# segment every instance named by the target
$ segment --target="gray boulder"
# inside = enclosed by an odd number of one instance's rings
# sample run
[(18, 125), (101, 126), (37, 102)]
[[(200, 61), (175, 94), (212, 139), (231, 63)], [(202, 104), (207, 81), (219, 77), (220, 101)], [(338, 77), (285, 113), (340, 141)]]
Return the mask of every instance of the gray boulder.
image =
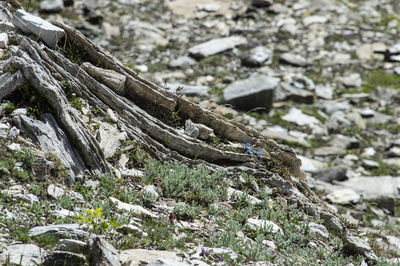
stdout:
[(44, 20), (39, 17), (32, 15), (21, 9), (18, 9), (14, 15), (12, 19), (12, 23), (21, 30), (25, 33), (29, 34), (33, 34), (39, 38), (47, 45), (52, 48), (54, 48), (60, 39), (64, 37), (65, 31)]
[(61, 12), (64, 8), (64, 1), (62, 0), (46, 0), (41, 2), (40, 3), (40, 12), (47, 13), (57, 13)]
[(33, 244), (15, 244), (17, 245), (12, 245), (6, 248), (4, 252), (2, 253), (4, 261), (6, 261), (8, 265), (15, 265), (34, 266), (42, 264), (43, 259), (46, 254), (45, 250)]
[(274, 95), (274, 91), (278, 85), (280, 80), (277, 78), (271, 77), (264, 75), (257, 75), (244, 80), (240, 80), (235, 82), (231, 84), (224, 90), (223, 99), (224, 102), (230, 104), (239, 109), (247, 111), (258, 107), (263, 108), (267, 110), (271, 109)]

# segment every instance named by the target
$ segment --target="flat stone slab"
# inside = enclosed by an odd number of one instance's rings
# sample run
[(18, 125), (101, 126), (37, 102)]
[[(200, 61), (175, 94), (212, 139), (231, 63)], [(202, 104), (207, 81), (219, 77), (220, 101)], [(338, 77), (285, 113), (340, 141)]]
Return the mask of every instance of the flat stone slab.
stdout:
[(80, 225), (78, 224), (61, 224), (59, 225), (37, 226), (29, 230), (28, 235), (31, 237), (36, 237), (38, 236), (47, 234), (69, 239), (82, 239), (87, 238), (89, 237), (89, 233), (85, 231), (82, 230)]
[(295, 66), (301, 67), (305, 67), (310, 65), (312, 64), (303, 57), (299, 55), (290, 53), (283, 53), (279, 58), (279, 60), (283, 63), (289, 64)]
[(39, 38), (47, 45), (52, 48), (54, 48), (59, 40), (64, 37), (65, 31), (44, 20), (39, 17), (32, 15), (21, 9), (18, 9), (15, 13), (12, 19), (12, 23), (26, 34), (33, 34)]
[(360, 194), (365, 199), (376, 199), (381, 197), (400, 196), (400, 177), (382, 176), (375, 177), (356, 177), (340, 183), (341, 186), (349, 188)]
[(357, 203), (361, 198), (359, 194), (353, 190), (349, 188), (341, 188), (343, 189), (339, 189), (335, 190), (327, 195), (326, 198), (332, 202), (332, 203), (345, 204), (353, 203)]
[(256, 75), (258, 76), (251, 77), (247, 79), (236, 81), (231, 84), (224, 90), (223, 97), (223, 102), (230, 104), (239, 109), (247, 111), (258, 107), (268, 110), (272, 109), (272, 104), (274, 92), (279, 83), (280, 79), (264, 75)]
[(221, 52), (231, 49), (239, 45), (247, 44), (247, 40), (245, 38), (238, 36), (232, 36), (230, 37), (220, 38), (211, 40), (192, 47), (189, 50), (189, 52), (190, 56), (195, 57), (193, 58), (199, 59), (220, 53)]
[(320, 123), (318, 119), (312, 116), (304, 114), (300, 109), (295, 108), (291, 108), (288, 114), (284, 115), (282, 118), (283, 120), (297, 124), (299, 126), (310, 126), (314, 124), (318, 124)]
[(38, 246), (31, 244), (15, 244), (17, 245), (12, 245), (6, 248), (2, 254), (5, 261), (7, 261), (7, 265), (17, 265), (32, 266), (41, 265), (43, 259), (46, 255), (46, 251)]

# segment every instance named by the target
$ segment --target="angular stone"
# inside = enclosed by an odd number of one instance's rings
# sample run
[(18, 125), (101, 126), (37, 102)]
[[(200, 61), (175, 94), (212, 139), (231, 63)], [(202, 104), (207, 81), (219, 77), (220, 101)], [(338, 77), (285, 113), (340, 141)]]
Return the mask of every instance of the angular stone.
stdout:
[(125, 178), (130, 178), (137, 177), (141, 178), (145, 175), (144, 174), (142, 171), (135, 169), (123, 169), (121, 172), (121, 176)]
[(44, 263), (41, 265), (46, 266), (68, 266), (83, 265), (87, 265), (87, 260), (85, 256), (81, 254), (78, 254), (66, 251), (54, 251), (54, 252), (50, 254), (46, 257)]
[[(227, 194), (229, 199), (238, 198), (242, 196), (243, 196), (244, 192), (228, 187), (227, 190)], [(248, 195), (249, 202), (254, 205), (258, 205), (262, 203), (262, 201), (254, 196)]]
[(229, 37), (222, 38), (216, 39), (214, 39), (198, 45), (194, 46), (189, 49), (189, 52), (190, 56), (195, 57), (193, 58), (199, 59), (220, 53), (227, 50), (231, 49), (237, 46), (246, 44), (247, 42), (248, 41), (244, 38), (239, 36), (233, 36)]
[(318, 85), (315, 88), (315, 92), (316, 96), (320, 98), (329, 100), (333, 99), (333, 89), (331, 87)]
[(346, 233), (342, 239), (343, 241), (344, 247), (344, 251), (347, 253), (357, 255), (359, 254), (365, 256), (365, 257), (373, 262), (375, 262), (379, 259), (369, 245), (368, 242), (360, 238), (356, 237), (352, 235), (348, 232), (346, 232)]
[(118, 129), (108, 123), (101, 123), (100, 127), (97, 134), (97, 139), (99, 142), (99, 144), (104, 153), (105, 157), (108, 158), (112, 157), (119, 148), (121, 144), (122, 141), (126, 140), (126, 134), (122, 133), (120, 133)]
[(327, 164), (322, 162), (299, 155), (296, 156), (301, 160), (302, 164), (301, 169), (302, 171), (311, 173), (315, 173), (319, 170), (323, 169), (327, 167)]
[(256, 7), (268, 7), (272, 5), (273, 3), (273, 1), (271, 0), (252, 0), (252, 5)]
[(121, 264), (118, 257), (118, 252), (112, 245), (102, 238), (97, 236), (92, 240), (91, 239), (90, 250), (90, 265), (101, 265), (116, 266), (120, 266)]
[(50, 197), (54, 199), (58, 199), (62, 197), (65, 193), (64, 189), (60, 187), (53, 184), (51, 184), (48, 186), (47, 193)]
[(263, 108), (269, 111), (272, 107), (273, 96), (275, 88), (278, 86), (280, 79), (263, 75), (257, 75), (246, 79), (237, 81), (231, 84), (224, 90), (223, 97), (224, 102), (230, 104), (239, 109), (243, 110), (248, 111), (255, 108)]
[(2, 254), (5, 261), (7, 261), (7, 265), (16, 265), (33, 266), (40, 265), (43, 261), (43, 259), (46, 255), (46, 251), (43, 249), (33, 244), (17, 244), (15, 245), (8, 246)]
[(142, 215), (147, 216), (153, 218), (157, 218), (158, 216), (152, 212), (146, 209), (139, 205), (134, 205), (122, 202), (115, 198), (111, 197), (108, 199), (114, 204), (116, 204), (116, 208), (122, 211), (132, 212), (138, 215)]
[(1, 123), (0, 124), (0, 139), (6, 139), (8, 135), (8, 133), (10, 129), (10, 128), (7, 124)]
[(145, 192), (145, 193), (149, 193), (154, 199), (158, 199), (160, 195), (159, 194), (157, 191), (157, 188), (153, 185), (148, 185), (143, 188), (142, 193)]
[(186, 56), (181, 56), (175, 59), (170, 61), (169, 63), (169, 67), (174, 68), (183, 68), (183, 69), (189, 66), (195, 65), (196, 63), (196, 61), (190, 57)]
[(360, 199), (361, 198), (360, 195), (353, 190), (348, 188), (341, 188), (343, 189), (339, 189), (335, 190), (327, 195), (326, 198), (333, 203), (342, 204), (357, 203)]
[(106, 85), (111, 89), (116, 92), (121, 93), (124, 91), (125, 82), (126, 80), (126, 76), (119, 73), (113, 70), (109, 69), (105, 69), (97, 67), (88, 62), (86, 62), (82, 64), (82, 66), (90, 75), (99, 81), (100, 81)]
[(341, 155), (346, 154), (346, 150), (344, 148), (335, 146), (322, 146), (324, 147), (320, 147), (313, 150), (313, 154), (317, 156), (324, 156)]
[(400, 177), (383, 176), (373, 177), (367, 177), (355, 177), (348, 180), (340, 183), (341, 186), (349, 188), (355, 191), (364, 197), (363, 198), (368, 200), (377, 199), (381, 197), (393, 197), (399, 194), (400, 181)]
[(64, 1), (62, 0), (46, 0), (41, 2), (40, 1), (40, 6), (39, 8), (40, 12), (47, 13), (57, 13), (61, 12), (64, 8)]
[(181, 95), (194, 96), (206, 97), (209, 96), (209, 92), (210, 88), (207, 86), (186, 85), (183, 84), (168, 84), (168, 88), (172, 91), (176, 93)]
[(131, 20), (125, 27), (124, 31), (130, 33), (135, 39), (135, 46), (142, 50), (147, 51), (151, 51), (154, 47), (158, 46), (165, 47), (170, 42), (164, 37), (165, 33), (157, 27), (151, 23), (141, 21), (137, 20)]
[(302, 138), (297, 138), (289, 135), (266, 129), (260, 132), (260, 133), (265, 136), (272, 139), (281, 140), (290, 143), (295, 143), (302, 146), (309, 148), (312, 146), (304, 139)]
[(326, 182), (332, 183), (335, 181), (343, 181), (347, 179), (347, 170), (345, 167), (337, 166), (335, 167), (334, 167), (323, 169), (318, 171), (314, 176), (317, 180), (320, 180)]
[(288, 83), (284, 82), (280, 84), (283, 89), (283, 93), (285, 94), (285, 100), (289, 100), (300, 103), (308, 104), (312, 104), (314, 101), (314, 94), (309, 91), (299, 88), (297, 88)]
[(29, 230), (28, 235), (31, 237), (35, 237), (43, 235), (54, 235), (58, 237), (70, 239), (84, 239), (89, 237), (89, 233), (85, 231), (82, 230), (80, 225), (78, 224), (62, 224), (58, 225), (53, 225), (41, 226), (33, 227), (33, 228)]
[(162, 259), (171, 259), (177, 261), (181, 260), (180, 259), (176, 252), (170, 251), (157, 250), (136, 249), (132, 249), (128, 250), (122, 250), (119, 256), (119, 259), (122, 265), (139, 265), (145, 263), (149, 263), (155, 260)]
[(325, 242), (329, 239), (329, 233), (325, 226), (321, 225), (322, 224), (317, 224), (313, 222), (311, 222), (308, 224), (309, 230), (310, 232), (315, 234), (316, 237), (321, 240)]
[(266, 47), (262, 46), (258, 46), (258, 47), (252, 49), (244, 56), (242, 60), (242, 64), (245, 66), (252, 67), (258, 67), (271, 58), (271, 54), (272, 54), (271, 50)]
[(12, 19), (13, 24), (24, 32), (28, 34), (32, 33), (39, 38), (46, 44), (53, 49), (61, 38), (63, 38), (65, 33), (63, 29), (59, 28), (44, 20), (36, 16), (32, 15), (21, 9), (18, 9), (15, 13)]
[(328, 20), (329, 19), (325, 16), (321, 16), (316, 15), (312, 16), (308, 16), (303, 19), (303, 23), (305, 27), (307, 27), (313, 24), (325, 24)]
[(0, 49), (2, 49), (7, 48), (8, 44), (8, 37), (7, 33), (3, 33), (5, 32), (1, 33), (0, 34)]
[(249, 226), (252, 230), (261, 229), (265, 229), (274, 234), (279, 234), (283, 235), (284, 234), (282, 229), (272, 221), (249, 218), (246, 223), (245, 225)]
[(75, 175), (78, 175), (84, 171), (83, 162), (73, 149), (65, 133), (59, 126), (52, 114), (46, 113), (41, 116), (43, 121), (35, 120), (24, 115), (14, 117), (13, 121), (21, 125), (20, 129), (28, 135), (34, 142), (39, 144), (40, 148), (45, 152), (50, 152), (60, 159), (61, 163)]
[(284, 115), (282, 118), (283, 120), (294, 123), (300, 126), (310, 126), (316, 124), (320, 124), (319, 120), (316, 118), (315, 117), (304, 114), (300, 109), (295, 108), (291, 108), (288, 114)]
[(121, 233), (126, 235), (128, 234), (132, 234), (140, 236), (143, 234), (143, 231), (138, 227), (134, 225), (130, 224), (126, 225), (122, 225), (118, 227), (117, 228), (116, 230)]
[(19, 87), (23, 84), (23, 77), (22, 73), (19, 69), (18, 71), (12, 74), (7, 72), (1, 75), (0, 78), (0, 101), (1, 101), (6, 97), (16, 90)]
[(299, 55), (290, 53), (284, 53), (280, 55), (279, 60), (283, 63), (289, 64), (295, 66), (301, 67), (305, 67), (311, 65), (305, 58)]
[(349, 75), (341, 78), (340, 80), (343, 85), (347, 87), (359, 87), (362, 85), (362, 81), (361, 76), (359, 73), (353, 73)]

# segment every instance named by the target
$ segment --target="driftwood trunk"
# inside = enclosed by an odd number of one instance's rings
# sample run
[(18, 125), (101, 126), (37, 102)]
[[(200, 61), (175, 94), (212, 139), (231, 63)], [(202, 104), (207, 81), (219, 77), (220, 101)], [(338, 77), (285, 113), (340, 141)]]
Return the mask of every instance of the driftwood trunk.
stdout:
[[(101, 173), (111, 173), (112, 169), (92, 132), (69, 102), (60, 82), (67, 82), (75, 93), (105, 114), (110, 107), (118, 117), (118, 127), (126, 132), (129, 138), (138, 144), (154, 158), (165, 161), (179, 161), (193, 165), (202, 163), (214, 170), (225, 169), (232, 178), (244, 171), (262, 179), (286, 197), (290, 203), (296, 204), (310, 214), (324, 219), (326, 226), (340, 235), (345, 236), (347, 232), (345, 225), (327, 209), (324, 203), (312, 192), (304, 181), (304, 175), (300, 169), (301, 162), (291, 150), (279, 145), (256, 132), (226, 118), (207, 110), (142, 78), (132, 70), (126, 67), (96, 44), (74, 29), (61, 23), (53, 23), (66, 31), (66, 36), (59, 43), (59, 51), (71, 46), (83, 55), (82, 60), (104, 69), (113, 70), (126, 77), (125, 87), (118, 91), (110, 89), (100, 78), (91, 75), (79, 64), (70, 60), (60, 52), (39, 44), (34, 40), (19, 34), (10, 34), (11, 46), (0, 66), (11, 71), (0, 76), (0, 80), (5, 79), (13, 82), (1, 82), (0, 87), (0, 101), (27, 82), (47, 100), (53, 109), (55, 119), (65, 133), (85, 170)], [(251, 143), (263, 151), (263, 157), (250, 156), (240, 151), (235, 152), (230, 149), (224, 149), (224, 145), (216, 145), (187, 136), (173, 122), (178, 119), (182, 121), (189, 119), (196, 123), (203, 124), (211, 128), (220, 139), (237, 143)]]

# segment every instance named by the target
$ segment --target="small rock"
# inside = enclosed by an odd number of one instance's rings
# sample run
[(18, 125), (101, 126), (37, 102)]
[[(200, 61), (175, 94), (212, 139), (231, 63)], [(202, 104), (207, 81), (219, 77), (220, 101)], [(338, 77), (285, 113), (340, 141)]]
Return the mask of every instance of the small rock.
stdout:
[(87, 243), (83, 241), (71, 239), (60, 239), (58, 243), (57, 242), (56, 250), (65, 251), (81, 254), (84, 254), (87, 250)]
[(186, 56), (181, 56), (176, 59), (170, 61), (169, 63), (169, 67), (174, 68), (181, 68), (183, 69), (189, 66), (195, 65), (196, 63), (196, 61), (190, 57)]
[(97, 236), (95, 238), (91, 240), (90, 249), (90, 265), (105, 265), (120, 266), (121, 264), (118, 257), (118, 252), (112, 245), (102, 238)]
[(129, 224), (125, 225), (118, 226), (116, 230), (121, 233), (126, 235), (131, 234), (135, 235), (140, 236), (145, 233), (140, 229), (140, 228), (134, 225)]
[(58, 199), (62, 197), (65, 193), (64, 189), (60, 187), (53, 184), (48, 185), (47, 194), (54, 199)]
[(61, 12), (64, 8), (64, 1), (62, 0), (46, 0), (41, 2), (40, 3), (40, 9), (39, 7), (40, 12), (47, 13), (57, 13)]
[(32, 33), (39, 38), (50, 47), (54, 48), (58, 42), (65, 34), (64, 30), (36, 16), (34, 16), (19, 8), (15, 13), (12, 19), (13, 24), (24, 32), (28, 34)]
[(157, 188), (153, 185), (149, 185), (145, 186), (142, 190), (142, 194), (143, 192), (151, 194), (154, 199), (158, 199), (159, 197), (159, 193), (157, 192)]
[(273, 222), (272, 221), (264, 220), (249, 218), (246, 223), (246, 225), (250, 227), (252, 230), (261, 229), (265, 229), (272, 233), (276, 234), (280, 234), (283, 235), (283, 230), (277, 225)]
[(233, 37), (228, 37), (210, 40), (210, 41), (197, 45), (189, 49), (189, 54), (193, 57), (197, 59), (199, 59), (213, 55), (233, 48), (239, 45), (247, 44), (247, 40), (245, 38), (237, 36), (231, 36)]
[(16, 265), (33, 266), (42, 264), (43, 260), (46, 255), (46, 251), (43, 249), (33, 244), (16, 244), (7, 247), (3, 252), (3, 257), (6, 262), (7, 260), (7, 265)]
[(2, 32), (1, 34), (0, 32), (0, 49), (4, 49), (7, 48), (8, 44), (8, 37), (7, 33)]
[(283, 63), (289, 64), (295, 66), (301, 67), (305, 67), (311, 65), (305, 58), (299, 55), (290, 53), (284, 53), (280, 55), (279, 60)]
[(332, 183), (335, 181), (343, 181), (347, 179), (347, 169), (344, 167), (336, 166), (338, 167), (335, 167), (323, 169), (317, 172), (316, 173), (314, 176), (317, 180), (320, 180), (326, 182)]
[(273, 1), (271, 0), (252, 0), (252, 5), (256, 7), (268, 7), (272, 5), (273, 3)]
[(26, 108), (19, 108), (15, 109), (11, 114), (11, 117), (24, 115), (26, 116), (28, 112)]
[(333, 99), (333, 89), (331, 87), (318, 85), (315, 88), (315, 92), (316, 96), (320, 98), (329, 100)]
[(101, 147), (104, 152), (106, 158), (108, 158), (112, 157), (119, 148), (121, 144), (121, 140), (122, 141), (126, 140), (126, 134), (122, 133), (120, 133), (118, 129), (108, 123), (103, 122), (101, 124), (97, 134), (97, 139), (99, 142), (100, 147)]
[(272, 109), (273, 94), (276, 87), (278, 86), (279, 80), (278, 78), (271, 77), (263, 75), (257, 75), (246, 79), (237, 81), (231, 84), (224, 90), (223, 99), (225, 103), (231, 104), (237, 108), (248, 111), (255, 108), (262, 108), (268, 110)]
[(308, 16), (303, 19), (303, 23), (305, 27), (307, 27), (313, 24), (325, 24), (328, 20), (329, 19), (325, 16), (321, 16), (316, 15), (312, 16)]
[(348, 253), (352, 254), (357, 255), (359, 254), (364, 256), (373, 262), (376, 262), (378, 258), (377, 257), (374, 252), (366, 241), (354, 236), (347, 232), (346, 233), (342, 239), (343, 239), (344, 246), (344, 250)]
[(118, 159), (118, 164), (120, 169), (124, 169), (129, 161), (129, 157), (127, 157), (124, 153), (122, 154), (121, 155), (119, 161)]
[(116, 123), (118, 122), (118, 117), (117, 117), (112, 109), (108, 108), (107, 110), (106, 117), (109, 121)]
[(196, 96), (205, 97), (209, 96), (209, 94), (210, 88), (207, 86), (196, 86), (192, 85), (174, 84), (168, 84), (168, 89), (178, 94), (190, 96)]
[(22, 150), (21, 145), (17, 143), (14, 143), (7, 145), (7, 149), (11, 151), (18, 151)]
[(81, 254), (78, 254), (66, 251), (55, 251), (47, 256), (46, 257), (44, 263), (41, 265), (46, 266), (58, 266), (77, 265), (87, 265), (87, 260), (85, 256)]
[(341, 188), (343, 189), (339, 189), (335, 190), (327, 195), (326, 196), (327, 199), (333, 203), (341, 204), (358, 203), (361, 198), (359, 194), (353, 190), (349, 188)]
[(122, 211), (132, 212), (138, 215), (142, 215), (147, 216), (153, 218), (157, 218), (158, 216), (152, 212), (146, 209), (139, 205), (134, 205), (122, 202), (115, 198), (111, 197), (108, 199), (114, 204), (116, 204), (116, 208)]
[(342, 84), (346, 87), (359, 87), (362, 85), (362, 81), (361, 76), (359, 73), (353, 73), (349, 75), (341, 78), (340, 80)]
[(300, 109), (295, 108), (291, 108), (288, 114), (284, 115), (282, 118), (283, 120), (294, 123), (300, 126), (309, 126), (320, 123), (319, 120), (312, 116), (307, 115), (303, 113)]
[(362, 162), (363, 166), (369, 169), (374, 169), (379, 168), (379, 163), (375, 161), (366, 159), (363, 159)]
[[(20, 132), (20, 130), (14, 126), (10, 129), (8, 136), (9, 139), (13, 140), (19, 136)], [(1, 134), (0, 132), (0, 136), (1, 138)], [(1, 127), (0, 129), (1, 131)]]
[(137, 177), (141, 178), (145, 175), (144, 174), (142, 171), (135, 169), (122, 169), (121, 172), (121, 176), (125, 178), (130, 178)]
[(271, 58), (271, 54), (272, 54), (271, 50), (263, 46), (259, 46), (257, 47), (252, 49), (244, 56), (242, 60), (242, 64), (245, 66), (252, 67), (258, 67)]
[(197, 138), (199, 135), (199, 129), (195, 123), (194, 123), (189, 119), (185, 121), (185, 134), (193, 138)]
[(8, 135), (8, 131), (9, 133), (10, 128), (7, 124), (1, 123), (0, 124), (0, 138), (2, 139), (6, 139)]
[(329, 239), (329, 233), (325, 226), (311, 222), (308, 224), (309, 230), (310, 232), (315, 234), (316, 237), (321, 240), (325, 242)]

